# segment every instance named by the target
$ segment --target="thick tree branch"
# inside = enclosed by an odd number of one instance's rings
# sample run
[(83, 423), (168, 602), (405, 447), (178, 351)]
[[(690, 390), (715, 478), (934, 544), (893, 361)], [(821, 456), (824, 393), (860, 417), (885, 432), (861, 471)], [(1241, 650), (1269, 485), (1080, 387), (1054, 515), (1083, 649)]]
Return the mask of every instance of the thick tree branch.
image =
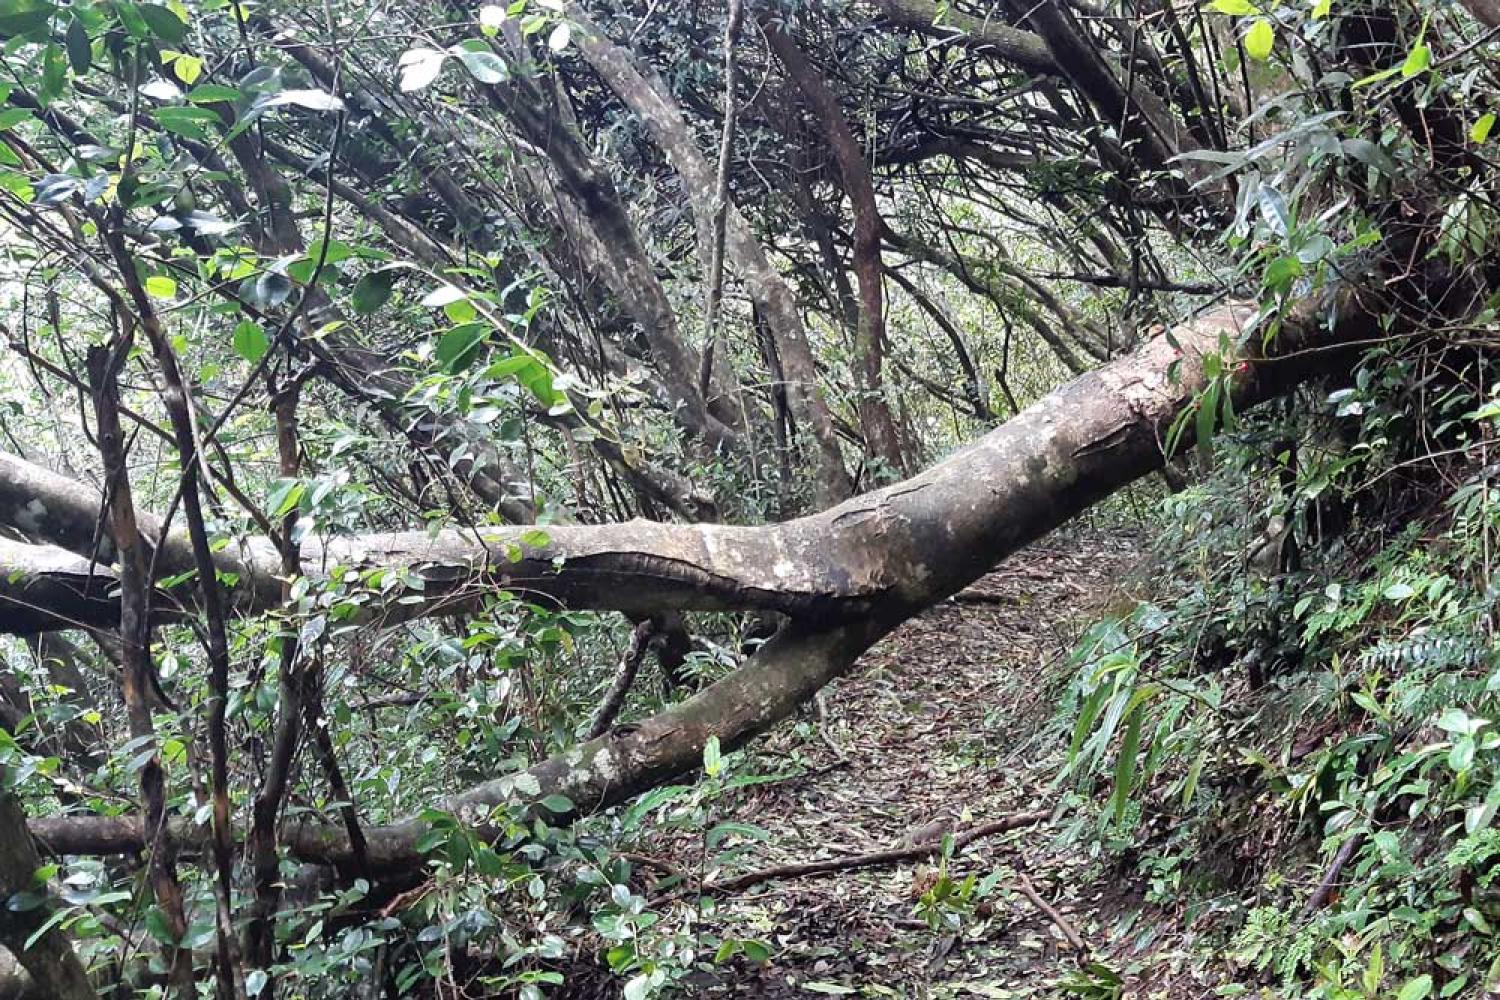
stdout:
[[(540, 800), (555, 793), (568, 797), (573, 807), (550, 816), (558, 822), (610, 806), (696, 766), (709, 735), (733, 749), (769, 728), (853, 664), (859, 655), (897, 623), (968, 584), (1004, 558), (1125, 484), (1162, 466), (1167, 429), (1206, 383), (1202, 359), (1226, 342), (1249, 344), (1230, 388), (1240, 409), (1284, 392), (1312, 375), (1347, 362), (1343, 344), (1380, 334), (1374, 314), (1351, 289), (1337, 289), (1309, 299), (1284, 320), (1275, 347), (1291, 357), (1281, 362), (1254, 353), (1260, 337), (1242, 337), (1256, 310), (1245, 304), (1226, 304), (1147, 343), (1135, 353), (1068, 383), (988, 435), (920, 476), (785, 526), (757, 529), (692, 528), (746, 555), (764, 538), (815, 531), (845, 557), (820, 568), (830, 582), (840, 574), (874, 588), (863, 615), (844, 624), (794, 623), (761, 649), (744, 667), (677, 706), (540, 762), (527, 771), (486, 782), (445, 802), (446, 809), (485, 832), (493, 808), (542, 810)], [(137, 818), (67, 817), (32, 822), (32, 830), (53, 850), (65, 853), (112, 853), (131, 850), (142, 836)], [(282, 829), (284, 846), (301, 860), (342, 864), (354, 857), (346, 832), (338, 824), (304, 824)], [(412, 866), (426, 823), (414, 819), (366, 831), (371, 865), (384, 868)], [(632, 524), (616, 527), (660, 532), (664, 526)], [(182, 826), (178, 831), (190, 839), (202, 834)], [(789, 558), (783, 570), (790, 576), (797, 566)]]
[(1058, 66), (1046, 41), (1035, 33), (1016, 28), (989, 16), (981, 18), (937, 4), (931, 0), (872, 0), (883, 19), (893, 25), (922, 33), (941, 40), (952, 40), (988, 53), (1023, 70), (1038, 74), (1057, 74)]

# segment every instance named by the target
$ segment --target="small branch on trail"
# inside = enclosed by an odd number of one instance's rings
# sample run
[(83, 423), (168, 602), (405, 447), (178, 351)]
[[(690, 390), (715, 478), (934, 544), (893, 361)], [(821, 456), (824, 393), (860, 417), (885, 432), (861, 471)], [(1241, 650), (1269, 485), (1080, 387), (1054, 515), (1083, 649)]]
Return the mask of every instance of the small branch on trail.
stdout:
[(1036, 890), (1026, 875), (1019, 873), (1016, 888), (1032, 905), (1052, 922), (1064, 936), (1070, 945), (1080, 956), (1088, 954), (1090, 950), (1075, 928), (1060, 912), (1044, 900)]
[(640, 868), (648, 868), (661, 873), (669, 877), (680, 879), (685, 882), (692, 878), (691, 873), (669, 861), (649, 855), (635, 852), (620, 852), (619, 857)]
[[(772, 866), (741, 875), (702, 884), (701, 890), (689, 887), (680, 889), (653, 901), (654, 906), (701, 892), (705, 895), (735, 892), (763, 882), (783, 879), (813, 877), (845, 871), (899, 863), (904, 861), (924, 859), (941, 853), (944, 845), (941, 838), (934, 841), (839, 858)], [(1051, 810), (1013, 814), (972, 828), (954, 836), (951, 847), (955, 855), (975, 841), (993, 835), (1042, 823), (1051, 816)]]
[(630, 641), (622, 658), (612, 685), (598, 708), (585, 739), (592, 740), (604, 735), (615, 721), (634, 682), (642, 662), (656, 632), (655, 618), (644, 618), (634, 627)]
[(1345, 841), (1335, 855), (1333, 861), (1316, 889), (1303, 908), (1302, 915), (1306, 919), (1326, 906), (1332, 898), (1342, 871), (1352, 857), (1364, 842), (1364, 834), (1360, 833)]

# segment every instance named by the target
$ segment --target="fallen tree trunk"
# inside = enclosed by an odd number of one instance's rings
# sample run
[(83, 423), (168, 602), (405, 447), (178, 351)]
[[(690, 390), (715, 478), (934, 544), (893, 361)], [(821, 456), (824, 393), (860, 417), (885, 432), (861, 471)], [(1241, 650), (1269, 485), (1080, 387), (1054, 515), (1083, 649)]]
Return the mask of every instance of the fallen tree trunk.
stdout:
[[(1318, 295), (1285, 318), (1274, 344), (1284, 361), (1257, 352), (1261, 336), (1247, 336), (1257, 310), (1246, 304), (1226, 304), (1147, 343), (1139, 351), (1068, 383), (988, 435), (917, 477), (787, 525), (740, 529), (633, 525), (660, 538), (697, 538), (702, 559), (728, 581), (718, 599), (752, 596), (736, 588), (757, 574), (820, 582), (819, 596), (850, 614), (831, 619), (827, 604), (799, 615), (741, 669), (680, 704), (629, 727), (619, 727), (523, 771), (488, 781), (449, 799), (444, 808), (485, 833), (497, 808), (538, 813), (557, 823), (609, 807), (699, 765), (706, 740), (715, 735), (726, 749), (737, 748), (785, 718), (897, 624), (965, 586), (1014, 551), (1049, 532), (1106, 495), (1163, 465), (1167, 431), (1208, 382), (1203, 358), (1225, 352), (1234, 400), (1240, 409), (1284, 392), (1347, 358), (1343, 345), (1380, 335), (1374, 312), (1348, 287)], [(32, 822), (32, 830), (49, 849), (67, 854), (130, 852), (141, 845), (139, 818), (65, 817)], [(283, 829), (283, 844), (302, 861), (340, 864), (353, 858), (347, 835), (339, 825), (303, 823)], [(372, 865), (388, 870), (420, 863), (417, 844), (430, 827), (416, 818), (366, 831)], [(637, 590), (684, 597), (683, 579), (646, 576), (632, 584)], [(795, 563), (782, 545), (788, 531), (807, 541)], [(553, 794), (567, 797), (569, 808), (550, 811), (540, 803)], [(707, 566), (691, 564), (676, 571), (703, 575)], [(787, 562), (755, 565), (775, 553)], [(178, 832), (189, 839), (203, 835), (184, 826)], [(565, 563), (555, 578), (570, 576)]]
[[(569, 606), (647, 615), (666, 610), (771, 610), (822, 623), (906, 615), (965, 586), (1015, 549), (1123, 485), (1161, 466), (1168, 427), (1204, 384), (1201, 359), (1241, 340), (1257, 310), (1243, 303), (1221, 306), (1146, 344), (1137, 352), (1068, 383), (979, 440), (911, 479), (846, 501), (821, 513), (774, 525), (666, 524), (638, 520), (612, 524), (407, 531), (339, 537), (303, 545), (303, 573), (314, 580), (359, 573), (345, 619), (380, 623), (469, 611), (501, 588)], [(109, 623), (115, 610), (107, 571), (45, 546), (8, 545), (0, 551), (0, 608), (13, 607), (0, 629), (11, 632)], [(19, 459), (0, 461), (0, 516), (28, 515), (22, 526), (47, 541), (86, 555), (94, 537), (79, 525), (97, 523), (97, 495)], [(242, 613), (260, 612), (280, 603), (280, 558), (270, 540), (255, 538), (223, 550), (218, 567), (237, 580), (233, 593)], [(1320, 353), (1279, 362), (1266, 358), (1242, 365), (1233, 385), (1238, 401), (1252, 403), (1317, 370)], [(1311, 341), (1327, 315), (1346, 316), (1340, 326), (1368, 322), (1347, 290), (1306, 303), (1284, 321), (1277, 350)], [(164, 574), (187, 571), (185, 534), (169, 534), (157, 564)]]

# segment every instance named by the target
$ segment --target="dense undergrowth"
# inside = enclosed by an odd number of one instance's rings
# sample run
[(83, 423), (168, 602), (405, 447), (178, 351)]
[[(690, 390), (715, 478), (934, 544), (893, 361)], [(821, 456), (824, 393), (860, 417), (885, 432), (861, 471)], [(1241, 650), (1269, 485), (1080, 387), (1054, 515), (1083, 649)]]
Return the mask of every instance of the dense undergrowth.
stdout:
[[(1055, 726), (1069, 746), (1061, 780), (1076, 811), (1068, 835), (1145, 885), (1145, 901), (1179, 927), (1221, 995), (1307, 996), (1324, 998), (1476, 996), (1500, 988), (1500, 897), (1494, 885), (1500, 851), (1500, 662), (1494, 641), (1497, 505), (1490, 443), (1499, 410), (1484, 359), (1458, 347), (1444, 352), (1382, 352), (1367, 359), (1351, 385), (1322, 388), (1287, 411), (1257, 415), (1218, 441), (1211, 471), (1164, 503), (1151, 577), (1139, 600), (1091, 629), (1073, 655)], [(1079, 991), (1108, 994), (1114, 987), (1102, 968), (1074, 980)], [(1148, 929), (1134, 944), (1147, 950), (1158, 931)]]

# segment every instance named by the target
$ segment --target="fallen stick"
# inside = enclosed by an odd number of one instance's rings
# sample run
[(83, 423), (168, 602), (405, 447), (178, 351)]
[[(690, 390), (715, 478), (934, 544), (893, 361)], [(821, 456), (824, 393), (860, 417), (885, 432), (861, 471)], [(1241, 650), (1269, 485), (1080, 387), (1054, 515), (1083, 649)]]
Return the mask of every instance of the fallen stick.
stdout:
[(1077, 931), (1065, 917), (1041, 897), (1025, 874), (1019, 874), (1016, 886), (1019, 892), (1037, 909), (1052, 922), (1064, 936), (1070, 945), (1080, 956), (1088, 953), (1089, 949)]
[(1329, 868), (1302, 910), (1302, 917), (1306, 919), (1326, 906), (1332, 899), (1342, 870), (1364, 841), (1364, 833), (1359, 833), (1345, 841), (1335, 855)]
[[(725, 879), (704, 883), (700, 889), (684, 888), (654, 900), (652, 904), (661, 904), (700, 892), (705, 895), (734, 892), (763, 882), (782, 879), (813, 877), (862, 868), (874, 867), (930, 857), (943, 852), (943, 838), (935, 841), (838, 858), (773, 866)], [(1052, 815), (1050, 810), (1014, 814), (974, 827), (955, 835), (952, 842), (955, 855), (978, 839), (1044, 822)]]

